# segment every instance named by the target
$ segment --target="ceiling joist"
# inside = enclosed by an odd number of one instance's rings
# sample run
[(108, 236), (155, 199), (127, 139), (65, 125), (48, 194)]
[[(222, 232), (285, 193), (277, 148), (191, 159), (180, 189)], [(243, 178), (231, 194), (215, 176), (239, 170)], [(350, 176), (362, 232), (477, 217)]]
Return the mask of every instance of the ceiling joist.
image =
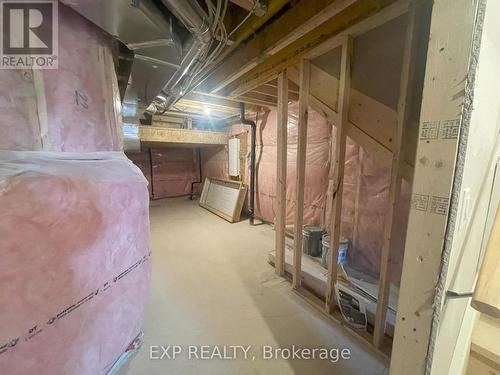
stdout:
[(281, 71), (286, 68), (297, 64), (303, 58), (311, 59), (339, 46), (343, 37), (348, 34), (354, 37), (360, 35), (401, 15), (408, 11), (408, 0), (359, 0), (336, 14), (336, 15), (313, 30), (304, 35), (286, 47), (266, 58), (244, 75), (225, 86), (221, 92), (230, 96), (239, 96), (275, 77)]
[(298, 39), (357, 0), (319, 0), (315, 1), (301, 0), (291, 7), (288, 11), (262, 30), (258, 31), (256, 35), (249, 42), (225, 59), (223, 63), (218, 66), (198, 88), (199, 91), (216, 93), (255, 67), (265, 58)]

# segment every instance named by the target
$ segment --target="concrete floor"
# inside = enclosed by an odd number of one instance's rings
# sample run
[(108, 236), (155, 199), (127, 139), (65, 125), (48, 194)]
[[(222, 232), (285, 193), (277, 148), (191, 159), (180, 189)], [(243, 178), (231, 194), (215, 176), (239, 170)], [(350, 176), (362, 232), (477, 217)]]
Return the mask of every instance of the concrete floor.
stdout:
[[(367, 346), (335, 326), (292, 291), (289, 282), (275, 275), (274, 270), (267, 262), (268, 252), (274, 248), (274, 232), (269, 225), (248, 226), (248, 221), (232, 224), (205, 210), (185, 197), (152, 202), (150, 211), (153, 255), (153, 269), (151, 295), (144, 327), (144, 345), (129, 367), (128, 375), (253, 374), (308, 374), (388, 374), (386, 364), (372, 354)], [(293, 345), (310, 348), (350, 348), (351, 359), (333, 363), (328, 360), (266, 360), (262, 358), (262, 345), (285, 348)], [(204, 360), (187, 358), (188, 345), (221, 345), (252, 345), (247, 361), (241, 354), (237, 360), (221, 359)], [(150, 360), (150, 346), (181, 345), (183, 352), (175, 359)]]

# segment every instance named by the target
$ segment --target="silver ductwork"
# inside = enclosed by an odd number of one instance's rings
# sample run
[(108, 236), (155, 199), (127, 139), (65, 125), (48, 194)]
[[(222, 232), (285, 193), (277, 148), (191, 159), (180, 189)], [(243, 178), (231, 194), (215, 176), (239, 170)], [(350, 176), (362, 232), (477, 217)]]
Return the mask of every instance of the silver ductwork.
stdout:
[(163, 109), (168, 109), (184, 95), (187, 93), (198, 69), (202, 67), (207, 57), (212, 39), (212, 35), (207, 14), (201, 8), (196, 0), (161, 0), (170, 12), (176, 16), (191, 33), (190, 40), (186, 43), (187, 50), (181, 62), (180, 67), (163, 88), (162, 92), (166, 100), (162, 104)]
[[(209, 54), (212, 41), (210, 18), (195, 0), (161, 0), (167, 11), (159, 9), (153, 0), (62, 0), (67, 4), (91, 21), (118, 39), (135, 53), (130, 78), (124, 100), (130, 103), (136, 100), (146, 106), (153, 102), (162, 109), (168, 109), (180, 98), (187, 93), (196, 73), (203, 67)], [(186, 32), (175, 28), (175, 16), (189, 33), (188, 37), (181, 38)]]
[(135, 53), (129, 83), (125, 96), (131, 100), (137, 99), (142, 104), (147, 105), (152, 102), (168, 81), (179, 69), (183, 60), (183, 46), (178, 31), (174, 26), (174, 16), (165, 16), (155, 4), (153, 0), (63, 0), (64, 3), (70, 6), (86, 18), (119, 40)]
[[(134, 55), (131, 71), (123, 101), (123, 110), (125, 150), (139, 150), (140, 145), (138, 133), (139, 119), (139, 105), (142, 104), (147, 107), (153, 102), (162, 109), (168, 108), (184, 95), (193, 77), (191, 73), (196, 71), (201, 65), (209, 50), (212, 37), (208, 17), (195, 0), (161, 1), (166, 5), (166, 9), (160, 9), (153, 0), (62, 0), (68, 5), (92, 22), (122, 42)], [(174, 17), (182, 24), (178, 24)]]

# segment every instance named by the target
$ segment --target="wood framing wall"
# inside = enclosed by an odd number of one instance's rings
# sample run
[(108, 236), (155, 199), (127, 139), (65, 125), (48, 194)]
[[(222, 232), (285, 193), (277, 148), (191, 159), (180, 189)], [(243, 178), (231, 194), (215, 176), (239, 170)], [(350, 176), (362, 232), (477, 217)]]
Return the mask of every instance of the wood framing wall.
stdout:
[(391, 374), (419, 374), (430, 373), (434, 339), (439, 321), (440, 301), (444, 288), (440, 274), (449, 260), (447, 248), (450, 244), (456, 214), (457, 194), (455, 187), (458, 150), (465, 152), (460, 145), (468, 125), (466, 113), (470, 108), (468, 93), (473, 89), (470, 85), (471, 49), (475, 16), (475, 2), (468, 0), (435, 0), (432, 7), (431, 27), (426, 66), (423, 97), (420, 118), (415, 171), (413, 182), (412, 203), (407, 232), (404, 262), (391, 364)]
[[(356, 331), (357, 335), (370, 342), (385, 356), (391, 351), (385, 333), (385, 317), (388, 302), (390, 263), (394, 225), (392, 219), (397, 206), (402, 178), (412, 179), (413, 161), (409, 164), (405, 146), (417, 141), (406, 134), (412, 115), (419, 112), (411, 106), (420, 101), (419, 89), (423, 74), (415, 69), (418, 38), (414, 37), (416, 31), (425, 32), (415, 20), (424, 14), (420, 9), (429, 4), (410, 7), (408, 1), (401, 1), (388, 6), (378, 13), (360, 22), (310, 50), (300, 62), (299, 69), (289, 68), (286, 73), (299, 87), (299, 109), (297, 165), (297, 180), (295, 209), (294, 251), (292, 273), (292, 287), (325, 314), (335, 320), (341, 319), (336, 304), (335, 289), (342, 203), (346, 149), (346, 137), (350, 137), (383, 160), (392, 159), (392, 173), (390, 191), (390, 204), (387, 208), (386, 241), (383, 252), (380, 289), (380, 301), (377, 311), (374, 337), (365, 332)], [(307, 134), (307, 115), (309, 106), (325, 116), (335, 127), (335, 141), (332, 145), (334, 169), (333, 196), (331, 201), (330, 242), (325, 300), (320, 303), (302, 284), (302, 236), (306, 140)], [(351, 88), (353, 39), (400, 16), (405, 17), (407, 36), (404, 40), (401, 76), (391, 83), (399, 86), (399, 99), (395, 109), (390, 109), (372, 99), (364, 99), (362, 111), (373, 110), (374, 117), (385, 111), (388, 115), (382, 115), (379, 126), (391, 128), (384, 142), (386, 129), (381, 133), (373, 132), (371, 128), (368, 132), (358, 126), (365, 120), (355, 120), (358, 124), (352, 122), (357, 110), (350, 102), (354, 97), (357, 108), (361, 94)], [(338, 49), (340, 62), (338, 79), (310, 62), (313, 59)], [(277, 274), (284, 274), (283, 255), (283, 242), (284, 224), (279, 218), (282, 203), (278, 203), (278, 219), (276, 223), (276, 250)], [(286, 144), (278, 128), (278, 155), (286, 155)], [(278, 202), (283, 202), (283, 181), (278, 177), (277, 186)], [(283, 160), (278, 160), (278, 176), (283, 176)], [(280, 118), (286, 117), (286, 108), (278, 108)], [(279, 76), (281, 81), (285, 73), (281, 72)], [(279, 121), (280, 127), (285, 125), (284, 121)]]

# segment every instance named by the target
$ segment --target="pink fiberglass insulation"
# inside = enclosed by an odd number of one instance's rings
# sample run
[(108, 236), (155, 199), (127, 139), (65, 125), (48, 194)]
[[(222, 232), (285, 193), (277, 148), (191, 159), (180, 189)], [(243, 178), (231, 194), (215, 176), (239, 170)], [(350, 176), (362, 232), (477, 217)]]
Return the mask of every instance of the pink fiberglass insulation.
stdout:
[(182, 148), (175, 147), (171, 148), (151, 149), (152, 162), (153, 196), (155, 199), (188, 195), (191, 193), (191, 184), (199, 179), (199, 175), (198, 158), (197, 153), (195, 148)]
[[(202, 176), (203, 182), (207, 176), (208, 177), (223, 179), (229, 179), (228, 170), (228, 151), (226, 146), (218, 146), (216, 147), (206, 147), (201, 149), (202, 167)], [(201, 192), (202, 184), (198, 184), (198, 191)]]
[(138, 167), (145, 177), (148, 183), (148, 189), (150, 198), (153, 198), (152, 192), (151, 177), (151, 172), (150, 153), (148, 149), (137, 152), (126, 152), (126, 156)]
[(39, 374), (44, 375), (102, 375), (140, 332), (149, 286), (150, 262), (148, 211), (149, 204), (146, 181), (138, 169), (120, 153), (97, 153), (89, 160), (89, 154), (14, 153), (0, 151), (0, 204), (2, 211), (0, 218), (0, 306), (0, 366), (2, 373), (13, 375)]
[(0, 373), (12, 375), (99, 375), (105, 372), (140, 333), (148, 292), (150, 273), (149, 227), (147, 182), (138, 169), (119, 152), (109, 152), (121, 149), (120, 101), (111, 50), (112, 39), (67, 7), (59, 3), (59, 70), (0, 70), (0, 198), (0, 322)]
[[(309, 114), (307, 143), (304, 218), (305, 224), (321, 225), (324, 220), (324, 213), (326, 198), (326, 189), (328, 185), (330, 138), (331, 128), (323, 117), (310, 109)], [(277, 112), (273, 110), (257, 116), (256, 163), (256, 187), (255, 204), (256, 216), (268, 222), (274, 222), (276, 209), (276, 165), (277, 153), (276, 138)], [(297, 126), (298, 120), (297, 116), (298, 104), (294, 103), (289, 106), (287, 161), (287, 212), (286, 225), (289, 230), (293, 230), (294, 218), (294, 212), (297, 142)], [(249, 127), (244, 125), (232, 125), (231, 134), (239, 134), (247, 131)], [(246, 181), (249, 181), (249, 175), (247, 170), (246, 175)], [(250, 133), (248, 143), (250, 153)]]
[[(191, 189), (192, 183), (199, 181), (199, 169), (198, 150), (194, 148), (168, 147), (164, 148), (151, 149), (151, 160), (149, 148), (138, 153), (127, 153), (128, 158), (141, 169), (149, 184), (150, 197), (154, 199), (183, 196), (191, 194)], [(222, 147), (204, 147), (200, 149), (202, 165), (202, 181), (207, 177), (226, 179), (228, 178), (228, 167), (227, 150), (223, 145)], [(204, 183), (195, 183), (193, 192), (200, 193)]]
[(59, 37), (58, 70), (0, 70), (0, 87), (4, 88), (0, 93), (0, 110), (2, 114), (0, 148), (4, 150), (37, 150), (83, 152), (100, 151), (112, 151), (121, 149), (120, 128), (120, 100), (111, 49), (112, 39), (71, 9), (59, 3)]
[[(352, 242), (348, 255), (349, 264), (369, 274), (377, 275), (380, 267), (380, 257), (384, 241), (384, 222), (389, 203), (388, 196), (390, 173), (390, 161), (381, 161), (374, 158), (352, 140), (347, 138), (343, 204), (341, 223), (341, 234)], [(318, 225), (328, 228), (330, 215), (331, 195), (333, 188), (333, 163), (331, 162), (334, 149), (331, 145), (332, 139), (332, 126), (320, 115), (309, 108), (307, 145), (304, 220), (304, 225)], [(276, 211), (276, 160), (277, 156), (276, 135), (277, 118), (276, 110), (259, 115), (257, 123), (257, 140), (256, 163), (257, 167), (256, 190), (256, 215), (266, 221), (274, 223)], [(298, 103), (293, 103), (289, 107), (287, 158), (287, 211), (286, 224), (289, 231), (293, 230), (294, 220), (296, 185), (297, 123)], [(407, 183), (403, 182), (399, 209), (397, 216), (398, 227), (395, 251), (392, 258), (392, 282), (399, 282), (402, 266), (406, 225), (408, 216), (410, 188)], [(248, 130), (245, 125), (232, 125), (231, 134), (238, 134)], [(333, 126), (333, 143), (335, 138), (335, 130)]]

